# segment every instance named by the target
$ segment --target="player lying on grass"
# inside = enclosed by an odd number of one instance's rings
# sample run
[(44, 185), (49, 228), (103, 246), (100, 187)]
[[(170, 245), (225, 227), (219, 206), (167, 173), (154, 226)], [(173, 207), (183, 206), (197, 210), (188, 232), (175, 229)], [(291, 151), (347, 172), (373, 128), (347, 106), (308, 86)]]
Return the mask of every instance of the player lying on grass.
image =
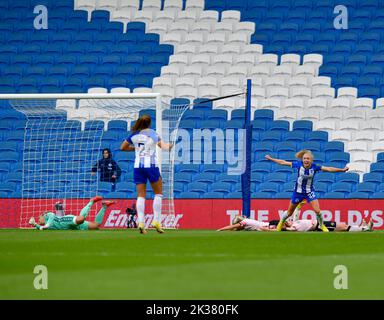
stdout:
[(91, 199), (87, 205), (83, 208), (78, 216), (72, 215), (67, 215), (60, 217), (56, 216), (53, 212), (48, 211), (43, 214), (39, 216), (37, 224), (33, 216), (29, 221), (29, 224), (40, 230), (95, 230), (99, 228), (103, 221), (104, 216), (107, 208), (116, 202), (112, 201), (106, 201), (102, 203), (102, 207), (97, 214), (94, 222), (85, 221), (93, 204), (97, 202), (102, 200), (102, 196), (96, 196)]
[(275, 226), (276, 228), (276, 225), (270, 226), (269, 222), (262, 222), (257, 220), (251, 219), (249, 219), (243, 216), (239, 215), (232, 220), (232, 224), (219, 229), (216, 231), (242, 231), (240, 230), (249, 231), (276, 231)]
[(276, 228), (280, 232), (285, 221), (291, 216), (298, 205), (301, 202), (305, 199), (309, 202), (315, 211), (320, 228), (324, 232), (329, 232), (323, 222), (319, 202), (314, 191), (313, 182), (316, 172), (320, 171), (329, 172), (345, 172), (349, 170), (348, 166), (342, 169), (333, 167), (320, 166), (314, 163), (314, 158), (312, 152), (308, 150), (302, 150), (295, 155), (299, 161), (291, 162), (279, 159), (275, 159), (268, 155), (265, 156), (266, 159), (281, 165), (288, 166), (297, 169), (297, 177), (295, 186), (289, 207), (287, 211), (283, 216)]
[[(361, 225), (357, 226), (350, 226), (343, 222), (327, 221), (324, 222), (325, 226), (327, 227), (329, 231), (340, 232), (362, 232), (373, 231), (373, 223), (372, 218), (368, 224), (364, 221)], [(283, 231), (292, 231), (303, 232), (318, 231), (322, 231), (319, 226), (318, 220), (312, 219), (314, 220), (306, 219), (300, 219), (302, 220), (290, 221), (286, 221), (282, 228)], [(278, 224), (279, 220), (274, 220), (269, 222), (271, 227)]]

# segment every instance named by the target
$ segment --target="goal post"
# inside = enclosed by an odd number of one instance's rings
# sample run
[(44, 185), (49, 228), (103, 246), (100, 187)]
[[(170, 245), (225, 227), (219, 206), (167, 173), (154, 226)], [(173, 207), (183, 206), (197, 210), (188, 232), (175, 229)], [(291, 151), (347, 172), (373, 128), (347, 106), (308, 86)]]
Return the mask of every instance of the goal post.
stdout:
[[(121, 159), (125, 164), (121, 179), (126, 181), (124, 174), (132, 176), (133, 168), (133, 154), (124, 153), (115, 147), (130, 134), (131, 125), (140, 115), (148, 112), (153, 119), (152, 128), (156, 126), (156, 131), (165, 141), (173, 143), (174, 135), (183, 113), (189, 106), (171, 106), (163, 101), (161, 95), (157, 93), (99, 93), (67, 94), (0, 94), (0, 100), (24, 114), (27, 120), (24, 134), (23, 157), (23, 169), (21, 191), (21, 202), (20, 227), (28, 227), (28, 219), (32, 216), (36, 217), (46, 210), (53, 210), (54, 204), (58, 201), (64, 201), (67, 212), (78, 214), (87, 200), (95, 195), (105, 187), (99, 180), (98, 175), (92, 177), (91, 169), (101, 157), (101, 150), (105, 147), (112, 147), (113, 142), (107, 143), (104, 137), (110, 121), (126, 122), (126, 131), (115, 128), (116, 143), (114, 145), (118, 157), (113, 156), (115, 161)], [(165, 151), (157, 148), (160, 169), (163, 177), (163, 214), (174, 214), (173, 191), (173, 173), (174, 167), (172, 151)], [(116, 195), (121, 194), (117, 183)], [(95, 209), (90, 215), (95, 215)], [(136, 191), (132, 190), (131, 195)]]

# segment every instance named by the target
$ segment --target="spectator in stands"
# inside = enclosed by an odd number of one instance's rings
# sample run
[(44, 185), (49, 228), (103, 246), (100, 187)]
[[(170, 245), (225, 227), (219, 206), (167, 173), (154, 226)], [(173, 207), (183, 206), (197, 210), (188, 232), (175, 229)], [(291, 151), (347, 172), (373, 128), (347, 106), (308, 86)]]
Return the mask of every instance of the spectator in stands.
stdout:
[(92, 168), (92, 173), (90, 174), (95, 175), (99, 170), (100, 174), (100, 181), (105, 182), (111, 182), (111, 191), (115, 191), (116, 189), (116, 183), (119, 178), (121, 175), (121, 170), (117, 163), (112, 159), (112, 154), (110, 150), (111, 149), (105, 148), (102, 152), (103, 156)]

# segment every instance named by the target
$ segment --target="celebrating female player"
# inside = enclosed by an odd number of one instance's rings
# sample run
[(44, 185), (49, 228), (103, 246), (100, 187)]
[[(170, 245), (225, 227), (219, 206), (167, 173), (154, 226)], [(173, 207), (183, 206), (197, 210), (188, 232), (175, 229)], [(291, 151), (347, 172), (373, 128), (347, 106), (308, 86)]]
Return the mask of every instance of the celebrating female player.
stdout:
[(156, 132), (150, 128), (151, 122), (151, 118), (147, 115), (142, 115), (136, 122), (132, 130), (132, 134), (121, 144), (121, 150), (126, 151), (131, 151), (135, 150), (136, 155), (134, 165), (134, 182), (136, 183), (137, 195), (138, 196), (136, 206), (138, 217), (139, 229), (140, 233), (146, 233), (144, 221), (144, 217), (146, 190), (146, 185), (148, 179), (154, 192), (153, 210), (154, 216), (152, 224), (160, 234), (164, 232), (161, 226), (162, 187), (162, 181), (156, 154), (156, 146), (158, 146), (162, 149), (169, 150), (173, 147), (171, 144), (164, 143)]
[(311, 204), (317, 216), (319, 226), (324, 233), (329, 231), (323, 222), (319, 202), (316, 197), (313, 186), (313, 179), (317, 171), (334, 172), (345, 172), (349, 170), (348, 166), (342, 169), (333, 167), (320, 166), (314, 163), (314, 158), (312, 152), (308, 150), (301, 150), (294, 156), (301, 161), (291, 162), (279, 159), (275, 159), (268, 155), (265, 156), (265, 158), (281, 165), (297, 168), (298, 172), (294, 190), (289, 207), (286, 213), (284, 213), (278, 224), (277, 231), (281, 231), (282, 227), (287, 219), (292, 215), (298, 205), (305, 199)]

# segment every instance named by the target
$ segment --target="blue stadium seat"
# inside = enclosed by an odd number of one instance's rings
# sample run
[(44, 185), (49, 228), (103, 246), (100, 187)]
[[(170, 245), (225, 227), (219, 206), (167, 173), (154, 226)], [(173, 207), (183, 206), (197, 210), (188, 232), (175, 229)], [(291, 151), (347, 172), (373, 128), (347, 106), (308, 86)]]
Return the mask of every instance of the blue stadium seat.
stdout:
[(175, 182), (186, 183), (188, 183), (192, 181), (192, 174), (187, 172), (176, 172), (175, 175)]
[(350, 192), (355, 191), (354, 185), (353, 183), (341, 182), (337, 182), (333, 184), (332, 183), (330, 190), (333, 192), (340, 192), (345, 194), (350, 193)]
[(179, 173), (180, 172), (188, 173), (192, 174), (196, 174), (200, 172), (200, 165), (198, 164), (181, 164), (183, 165), (179, 165), (177, 169)]
[(377, 184), (372, 182), (362, 182), (364, 183), (359, 183), (357, 186), (356, 191), (361, 192), (363, 192), (371, 194), (376, 193), (374, 192), (379, 191), (381, 190), (377, 190)]
[(267, 126), (268, 122), (264, 120), (254, 120), (250, 123), (252, 124), (252, 129), (253, 133), (256, 132), (263, 132), (267, 130)]
[(321, 147), (323, 147), (325, 144), (325, 142), (328, 142), (328, 132), (322, 131), (312, 131), (307, 133), (307, 140), (310, 141), (316, 141), (321, 143)]
[(295, 152), (283, 152), (279, 154), (279, 157), (284, 160), (294, 162), (292, 161), (297, 161), (297, 160), (295, 156)]
[(384, 174), (384, 163), (372, 163), (370, 166), (370, 171), (373, 173), (380, 173)]
[(259, 109), (254, 112), (254, 120), (258, 120), (273, 121), (274, 117), (274, 113), (273, 110), (263, 109)]
[(283, 142), (279, 142), (275, 144), (274, 145), (274, 150), (277, 152), (284, 152), (291, 151), (293, 152), (297, 150), (297, 146), (296, 143), (289, 141), (281, 141)]
[(251, 168), (252, 173), (257, 172), (264, 173), (266, 174), (271, 172), (271, 163), (269, 162), (254, 162), (256, 163), (252, 163)]
[(220, 164), (206, 164), (202, 166), (202, 171), (206, 173), (209, 172), (217, 174), (220, 174), (224, 172), (224, 166)]
[(305, 141), (305, 132), (301, 131), (288, 131), (290, 132), (286, 132), (282, 138), (282, 140), (287, 141), (293, 142), (296, 143), (300, 143), (304, 141)]
[(364, 192), (357, 191), (349, 193), (348, 198), (351, 199), (366, 199), (370, 198), (370, 193)]
[(252, 192), (251, 197), (251, 198), (258, 199), (270, 199), (275, 197), (273, 196), (277, 193), (269, 192)]
[(377, 162), (384, 162), (384, 152), (381, 152), (377, 154)]
[(372, 172), (370, 173), (365, 173), (363, 177), (363, 181), (366, 182), (370, 182), (378, 184), (384, 182), (384, 171), (383, 173), (377, 172)]
[(337, 181), (340, 182), (346, 182), (351, 183), (355, 185), (359, 183), (359, 174), (350, 172), (345, 172), (343, 173), (338, 173), (337, 176)]
[(268, 131), (264, 132), (261, 132), (260, 135), (260, 140), (263, 142), (269, 142), (274, 143), (282, 141), (282, 132), (280, 131)]
[(345, 193), (343, 192), (336, 192), (333, 191), (325, 193), (323, 197), (326, 199), (344, 199), (345, 197)]
[(227, 196), (228, 192), (216, 191), (212, 191), (204, 193), (203, 198), (208, 199), (220, 199), (227, 198)]
[[(266, 173), (256, 172), (252, 172), (251, 177), (251, 181), (257, 183), (259, 183), (264, 182), (265, 174)], [(232, 177), (237, 177), (239, 181), (241, 176), (234, 176)], [(240, 181), (236, 182), (239, 183), (240, 183)], [(230, 175), (229, 177), (231, 177)]]
[(215, 180), (215, 178), (216, 174), (212, 172), (202, 172), (197, 174), (193, 177), (193, 181), (207, 183), (212, 184)]
[(384, 199), (384, 191), (380, 191), (378, 192), (377, 192), (370, 196), (370, 198), (375, 199)]
[(231, 192), (226, 195), (226, 198), (229, 199), (241, 199), (243, 196), (244, 195), (240, 192), (238, 192), (234, 191), (236, 192)]
[(285, 120), (276, 120), (272, 122), (270, 127), (269, 130), (274, 131), (284, 132), (289, 131), (289, 122)]
[(316, 174), (316, 178), (315, 178), (317, 182), (328, 183), (334, 183), (335, 179), (335, 175), (333, 173), (327, 172), (320, 172)]
[(274, 147), (272, 142), (267, 142), (264, 141), (256, 143), (253, 147), (253, 151), (257, 153), (262, 152), (273, 152), (273, 149)]
[(266, 176), (265, 181), (268, 182), (285, 183), (287, 180), (287, 175), (285, 173), (281, 172), (272, 172), (274, 173), (270, 173)]
[(208, 185), (207, 183), (197, 182), (190, 182), (187, 187), (187, 190), (191, 192), (197, 192), (202, 194), (208, 191)]
[(304, 120), (297, 120), (293, 122), (293, 130), (300, 131), (304, 131), (309, 132), (307, 131), (312, 131), (313, 124), (312, 121)]
[(321, 146), (319, 142), (315, 141), (306, 141), (308, 142), (303, 142), (299, 144), (298, 145), (299, 149), (307, 149), (313, 152), (317, 151), (318, 153), (321, 149)]
[(225, 194), (231, 192), (231, 185), (233, 184), (226, 182), (215, 182), (211, 184), (210, 189), (211, 192), (221, 192)]
[(105, 198), (112, 199), (126, 199), (127, 197), (127, 193), (123, 192), (110, 192), (108, 193), (107, 193), (103, 195)]
[(179, 194), (179, 198), (182, 199), (197, 199), (201, 198), (201, 193), (197, 192), (189, 191), (185, 191), (187, 192), (183, 192)]
[(260, 183), (258, 187), (258, 192), (267, 192), (276, 193), (280, 191), (280, 186), (278, 183), (272, 182), (262, 182), (264, 183)]
[(344, 152), (344, 143), (339, 141), (332, 141), (330, 142), (326, 142), (323, 147), (323, 151), (326, 153), (333, 152)]
[(0, 192), (3, 192), (8, 194), (8, 195), (15, 191), (16, 191), (16, 183), (12, 182), (8, 182), (4, 183), (0, 183)]
[(326, 153), (326, 161), (329, 162), (343, 162), (347, 163), (350, 162), (350, 157), (349, 153), (334, 151), (336, 152), (332, 152)]

